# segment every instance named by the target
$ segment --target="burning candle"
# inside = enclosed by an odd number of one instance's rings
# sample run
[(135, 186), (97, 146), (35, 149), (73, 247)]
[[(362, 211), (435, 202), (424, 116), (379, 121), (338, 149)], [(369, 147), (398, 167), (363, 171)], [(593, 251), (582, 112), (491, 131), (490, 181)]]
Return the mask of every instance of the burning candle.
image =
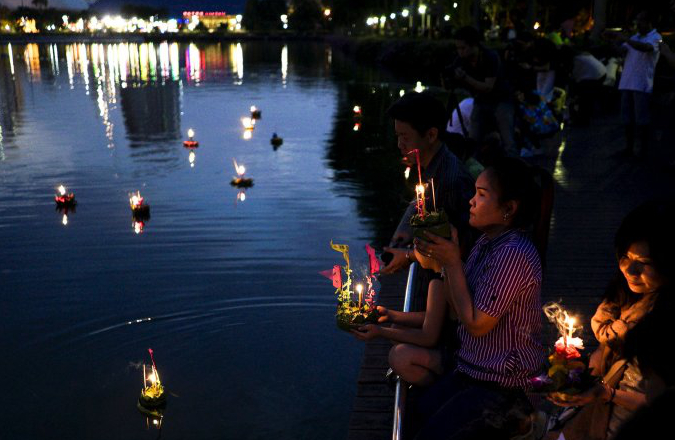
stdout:
[(404, 176), (406, 180), (409, 178), (411, 168), (410, 167), (406, 167), (405, 171), (404, 172)]
[(61, 196), (65, 196), (66, 194), (66, 188), (62, 185), (61, 184), (58, 188), (59, 193)]
[(233, 159), (233, 163), (237, 174), (240, 178), (243, 177), (246, 171), (246, 168), (243, 166), (245, 165), (239, 165), (236, 160), (237, 159)]
[(189, 128), (187, 132), (189, 140), (193, 140), (195, 134), (193, 129), (191, 128)]
[(68, 193), (66, 188), (64, 185), (60, 185), (57, 189), (57, 193), (55, 195), (55, 201), (58, 207), (63, 208), (73, 207), (76, 203), (73, 193)]
[(356, 104), (353, 108), (353, 111), (356, 116), (360, 116), (362, 113), (361, 107), (357, 105)]
[(359, 308), (361, 308), (362, 304), (362, 297), (363, 289), (363, 285), (359, 283), (359, 284), (356, 285), (356, 289), (358, 294), (359, 302)]
[(188, 140), (184, 141), (183, 144), (184, 147), (191, 149), (197, 148), (200, 144), (198, 142), (194, 140), (195, 133), (193, 129), (191, 128), (187, 129)]
[(136, 194), (132, 194), (129, 200), (130, 201), (130, 205), (132, 210), (137, 210), (143, 207), (143, 198), (140, 194), (140, 190), (139, 192), (138, 190)]
[(244, 117), (240, 119), (245, 130), (253, 130), (255, 127), (255, 119), (254, 119), (250, 117)]
[(423, 218), (425, 214), (425, 189), (424, 185), (420, 183), (420, 184), (416, 185), (415, 189), (416, 193), (417, 207), (418, 215)]
[(353, 131), (358, 132), (360, 130), (361, 124), (360, 122), (356, 122), (353, 127)]

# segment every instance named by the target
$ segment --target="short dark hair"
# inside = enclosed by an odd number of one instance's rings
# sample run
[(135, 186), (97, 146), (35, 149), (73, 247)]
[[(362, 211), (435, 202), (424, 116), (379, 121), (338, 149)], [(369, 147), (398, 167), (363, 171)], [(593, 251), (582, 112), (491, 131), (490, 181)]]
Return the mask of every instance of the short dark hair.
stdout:
[(466, 26), (459, 29), (454, 35), (454, 39), (464, 41), (467, 45), (475, 46), (479, 45), (482, 39), (479, 31), (475, 28), (471, 26)]
[(442, 102), (427, 92), (408, 92), (388, 108), (387, 115), (392, 118), (409, 124), (423, 137), (430, 128), (438, 128), (440, 138), (441, 134), (445, 132), (448, 118), (446, 109)]
[(498, 193), (500, 203), (505, 203), (509, 201), (518, 201), (518, 208), (514, 216), (512, 226), (520, 228), (526, 228), (532, 225), (539, 210), (541, 201), (541, 192), (539, 187), (536, 183), (534, 169), (529, 165), (520, 159), (511, 157), (499, 157), (486, 170), (489, 174), (491, 182)]

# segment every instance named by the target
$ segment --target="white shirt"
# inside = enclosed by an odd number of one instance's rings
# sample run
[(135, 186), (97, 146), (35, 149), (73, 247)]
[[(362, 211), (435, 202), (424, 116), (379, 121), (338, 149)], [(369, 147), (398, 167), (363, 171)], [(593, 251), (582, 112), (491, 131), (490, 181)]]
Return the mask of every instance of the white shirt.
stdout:
[(592, 55), (588, 53), (583, 53), (574, 57), (572, 76), (576, 83), (587, 80), (598, 80), (607, 74), (607, 69), (604, 64)]
[[(459, 108), (461, 112), (464, 124), (467, 134), (470, 132), (471, 120), (471, 114), (473, 109), (474, 99), (472, 98), (466, 98), (459, 103)], [(458, 113), (456, 108), (452, 114), (452, 116), (448, 123), (447, 127), (447, 131), (451, 133), (457, 133), (464, 136)]]
[(653, 46), (653, 51), (649, 52), (638, 51), (626, 43), (622, 46), (627, 48), (627, 52), (619, 85), (619, 90), (627, 90), (651, 93), (653, 89), (654, 70), (659, 57), (659, 44), (663, 37), (654, 29), (644, 36), (637, 34), (631, 37), (631, 40), (649, 44)]

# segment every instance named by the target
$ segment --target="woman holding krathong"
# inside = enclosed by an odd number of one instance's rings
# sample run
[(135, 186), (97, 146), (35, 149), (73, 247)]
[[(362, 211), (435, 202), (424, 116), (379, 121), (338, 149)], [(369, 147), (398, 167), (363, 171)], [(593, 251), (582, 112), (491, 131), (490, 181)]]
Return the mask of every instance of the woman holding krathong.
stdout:
[(433, 386), (422, 401), (419, 410), (428, 420), (417, 437), (421, 439), (505, 438), (526, 433), (533, 428), (529, 417), (533, 410), (525, 394), (530, 378), (540, 370), (544, 360), (544, 352), (538, 336), (541, 330), (540, 288), (542, 275), (540, 257), (526, 230), (534, 222), (540, 201), (540, 190), (535, 182), (533, 170), (517, 158), (501, 158), (480, 174), (476, 182), (476, 193), (470, 202), (470, 225), (484, 233), (475, 244), (465, 265), (462, 264), (456, 230), (452, 229), (452, 238), (448, 240), (428, 233), (425, 240), (416, 240), (416, 251), (440, 261), (445, 276), (446, 298), (456, 311), (460, 322), (458, 332), (460, 347), (456, 354), (457, 368)]
[(592, 327), (600, 346), (591, 357), (590, 365), (595, 375), (602, 377), (602, 381), (588, 391), (575, 396), (567, 396), (564, 401), (552, 396), (550, 400), (561, 406), (585, 406), (582, 412), (569, 422), (562, 431), (567, 439), (586, 438), (601, 440), (613, 437), (624, 422), (630, 418), (637, 409), (646, 403), (643, 375), (637, 362), (624, 356), (623, 349), (626, 335), (654, 309), (660, 309), (669, 298), (659, 296), (661, 291), (672, 284), (672, 275), (675, 271), (675, 236), (671, 223), (675, 213), (675, 206), (671, 203), (650, 202), (640, 206), (626, 216), (615, 235), (615, 247), (619, 270), (615, 279), (609, 286), (601, 303), (591, 321)]
[(456, 315), (445, 299), (441, 265), (437, 260), (424, 256), (416, 250), (411, 250), (408, 259), (419, 264), (433, 273), (429, 281), (425, 312), (403, 312), (390, 310), (382, 306), (377, 307), (379, 315), (378, 324), (393, 324), (389, 327), (372, 324), (365, 325), (356, 330), (352, 331), (358, 339), (366, 341), (377, 337), (387, 338), (396, 344), (389, 351), (389, 362), (392, 372), (408, 383), (419, 386), (428, 386), (449, 368), (452, 356), (457, 344), (453, 329), (456, 329)]

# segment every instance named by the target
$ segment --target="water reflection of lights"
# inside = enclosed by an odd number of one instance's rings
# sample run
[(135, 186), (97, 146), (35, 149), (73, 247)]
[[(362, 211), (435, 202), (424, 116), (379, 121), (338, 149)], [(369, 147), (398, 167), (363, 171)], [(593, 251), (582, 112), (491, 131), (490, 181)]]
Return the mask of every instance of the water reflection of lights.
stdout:
[(355, 131), (356, 132), (360, 130), (361, 124), (360, 122), (356, 122), (353, 127), (353, 131)]
[(568, 178), (567, 171), (563, 163), (562, 157), (564, 153), (566, 146), (566, 139), (563, 137), (560, 145), (558, 149), (557, 156), (555, 164), (553, 173), (553, 177), (558, 184), (565, 189), (568, 185)]
[(26, 45), (24, 52), (24, 57), (25, 63), (31, 79), (36, 80), (40, 80), (40, 66), (39, 47), (36, 43), (32, 43)]
[(281, 67), (282, 83), (285, 87), (288, 71), (288, 47), (289, 46), (285, 45), (282, 47), (281, 54)]
[(59, 70), (58, 53), (58, 48), (56, 44), (53, 44), (49, 46), (52, 73), (54, 76), (58, 76), (60, 72)]
[(62, 223), (64, 226), (68, 224), (68, 218), (67, 214), (64, 213), (63, 217), (62, 218)]
[(190, 164), (191, 168), (194, 168), (195, 164), (196, 155), (193, 149), (192, 151), (190, 151), (188, 159)]
[(243, 134), (243, 138), (244, 140), (248, 140), (252, 139), (252, 130), (245, 130)]
[(243, 126), (245, 130), (253, 130), (255, 127), (255, 119), (250, 117), (242, 117), (241, 120)]
[(10, 65), (10, 70), (12, 75), (14, 75), (15, 71), (14, 69), (13, 54), (12, 47), (11, 43), (8, 43), (8, 54)]
[(195, 44), (191, 43), (187, 50), (186, 57), (186, 61), (187, 65), (185, 70), (189, 72), (189, 78), (199, 84), (201, 71), (200, 60), (200, 52)]
[(247, 199), (246, 198), (245, 190), (241, 190), (237, 193), (236, 200), (238, 202), (243, 202)]
[(232, 71), (236, 73), (237, 79), (235, 82), (236, 85), (240, 85), (243, 83), (244, 71), (244, 62), (243, 49), (240, 43), (235, 44), (230, 44), (230, 57), (232, 65)]
[(143, 221), (139, 221), (133, 220), (132, 225), (132, 227), (135, 233), (138, 234), (142, 233), (144, 228), (144, 223)]

